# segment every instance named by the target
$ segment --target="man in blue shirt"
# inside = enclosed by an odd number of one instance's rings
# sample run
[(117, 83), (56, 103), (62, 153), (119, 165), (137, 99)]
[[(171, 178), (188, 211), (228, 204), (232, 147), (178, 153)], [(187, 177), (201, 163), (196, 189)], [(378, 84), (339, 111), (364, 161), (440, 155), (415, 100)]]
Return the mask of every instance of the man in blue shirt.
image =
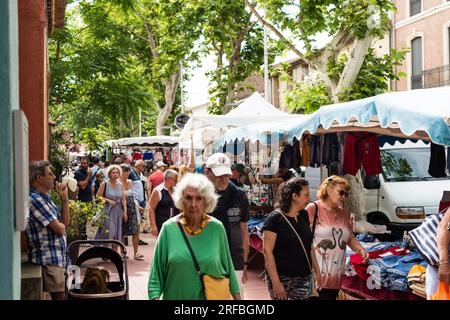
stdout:
[[(143, 216), (146, 206), (146, 189), (145, 182), (141, 176), (145, 169), (146, 165), (143, 160), (137, 160), (134, 167), (131, 171), (129, 177), (132, 181), (132, 188), (134, 199), (138, 202), (139, 206), (139, 213)], [(147, 243), (139, 239), (139, 245), (147, 245)]]
[[(70, 217), (68, 202), (68, 190), (67, 186), (59, 183), (55, 183), (55, 176), (52, 171), (52, 167), (48, 161), (34, 161), (30, 163), (29, 171), (30, 185), (29, 219), (27, 227), (25, 231), (28, 242), (28, 257), (29, 261), (42, 266), (43, 284), (43, 290), (51, 294), (52, 299), (57, 300), (63, 300), (65, 292), (64, 282), (64, 276), (66, 264), (66, 252), (67, 246), (66, 231), (66, 227), (69, 223)], [(60, 198), (61, 202), (61, 210), (56, 206), (48, 193), (54, 187)]]
[[(80, 161), (80, 165), (79, 169), (75, 172), (74, 177), (77, 181), (79, 189), (78, 193), (77, 200), (84, 202), (89, 202), (93, 200), (92, 187), (91, 189), (92, 181), (92, 169), (89, 168), (89, 162), (87, 157), (82, 157)], [(87, 239), (86, 229), (86, 225), (82, 225), (80, 229), (81, 237), (82, 241)]]
[(89, 162), (87, 157), (82, 157), (80, 163), (80, 168), (75, 172), (74, 177), (77, 180), (79, 189), (78, 196), (77, 200), (79, 200), (83, 202), (87, 202), (92, 201), (93, 197), (92, 196), (91, 181), (92, 183), (92, 171), (89, 167)]

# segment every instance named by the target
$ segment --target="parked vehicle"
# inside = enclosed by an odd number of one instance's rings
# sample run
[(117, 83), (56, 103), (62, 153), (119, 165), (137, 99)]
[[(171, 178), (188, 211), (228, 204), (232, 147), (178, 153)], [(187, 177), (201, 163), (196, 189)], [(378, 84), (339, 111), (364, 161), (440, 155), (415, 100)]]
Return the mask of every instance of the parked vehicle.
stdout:
[(374, 224), (384, 224), (396, 235), (402, 234), (404, 230), (410, 230), (418, 226), (424, 218), (428, 215), (437, 213), (443, 191), (450, 190), (450, 177), (447, 170), (447, 177), (439, 178), (432, 178), (428, 172), (430, 157), (430, 146), (421, 141), (415, 143), (408, 141), (403, 144), (397, 142), (393, 145), (385, 144), (380, 150), (383, 173), (377, 176), (364, 176), (364, 181), (367, 215), (367, 220)]

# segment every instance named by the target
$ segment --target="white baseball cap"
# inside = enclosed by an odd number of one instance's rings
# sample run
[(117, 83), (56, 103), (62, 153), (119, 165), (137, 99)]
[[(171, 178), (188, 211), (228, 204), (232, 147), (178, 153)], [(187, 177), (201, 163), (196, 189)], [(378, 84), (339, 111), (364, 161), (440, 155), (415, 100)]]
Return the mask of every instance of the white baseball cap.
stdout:
[(158, 168), (162, 166), (167, 166), (163, 161), (159, 161), (156, 163), (156, 167), (158, 167)]
[(230, 175), (232, 174), (231, 169), (231, 164), (230, 160), (228, 156), (222, 153), (215, 153), (208, 158), (206, 164), (206, 168), (211, 169), (215, 176)]

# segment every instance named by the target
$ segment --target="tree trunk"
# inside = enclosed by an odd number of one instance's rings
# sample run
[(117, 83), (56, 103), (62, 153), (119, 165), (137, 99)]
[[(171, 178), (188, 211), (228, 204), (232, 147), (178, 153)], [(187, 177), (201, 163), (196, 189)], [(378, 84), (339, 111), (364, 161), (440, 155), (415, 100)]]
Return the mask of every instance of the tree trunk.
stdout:
[[(367, 54), (373, 39), (373, 37), (367, 35), (364, 39), (356, 39), (353, 44), (349, 59), (345, 67), (337, 85), (333, 90), (333, 103), (339, 103), (339, 94), (343, 93), (351, 87), (355, 81), (358, 75), (364, 60)], [(349, 183), (351, 195), (346, 201), (344, 207), (351, 213), (355, 213), (356, 217), (356, 220), (366, 220), (366, 204), (364, 194), (364, 188), (360, 172), (359, 170), (356, 176), (346, 175), (345, 177)]]
[(339, 100), (338, 95), (343, 93), (347, 90), (351, 88), (355, 81), (358, 75), (372, 42), (373, 38), (372, 36), (366, 35), (366, 37), (362, 39), (356, 39), (353, 44), (349, 59), (346, 64), (334, 93), (333, 94), (333, 102), (338, 104)]
[(165, 106), (160, 111), (157, 118), (156, 125), (156, 131), (157, 135), (164, 135), (163, 126), (164, 128), (165, 123), (170, 115), (172, 111), (179, 82), (180, 82), (181, 72), (181, 61), (178, 66), (180, 66), (176, 72), (171, 75), (169, 79), (163, 81), (163, 85), (165, 86)]

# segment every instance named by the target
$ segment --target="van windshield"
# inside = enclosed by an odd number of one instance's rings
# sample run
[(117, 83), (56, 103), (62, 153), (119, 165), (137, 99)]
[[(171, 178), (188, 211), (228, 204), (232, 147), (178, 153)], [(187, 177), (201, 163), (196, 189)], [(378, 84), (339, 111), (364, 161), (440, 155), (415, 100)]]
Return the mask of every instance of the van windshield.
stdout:
[(429, 175), (428, 171), (430, 156), (430, 152), (429, 148), (406, 148), (402, 149), (396, 149), (380, 150), (382, 164), (383, 174), (386, 181), (416, 181), (427, 180), (446, 179), (450, 179), (450, 177), (438, 178), (434, 178)]

